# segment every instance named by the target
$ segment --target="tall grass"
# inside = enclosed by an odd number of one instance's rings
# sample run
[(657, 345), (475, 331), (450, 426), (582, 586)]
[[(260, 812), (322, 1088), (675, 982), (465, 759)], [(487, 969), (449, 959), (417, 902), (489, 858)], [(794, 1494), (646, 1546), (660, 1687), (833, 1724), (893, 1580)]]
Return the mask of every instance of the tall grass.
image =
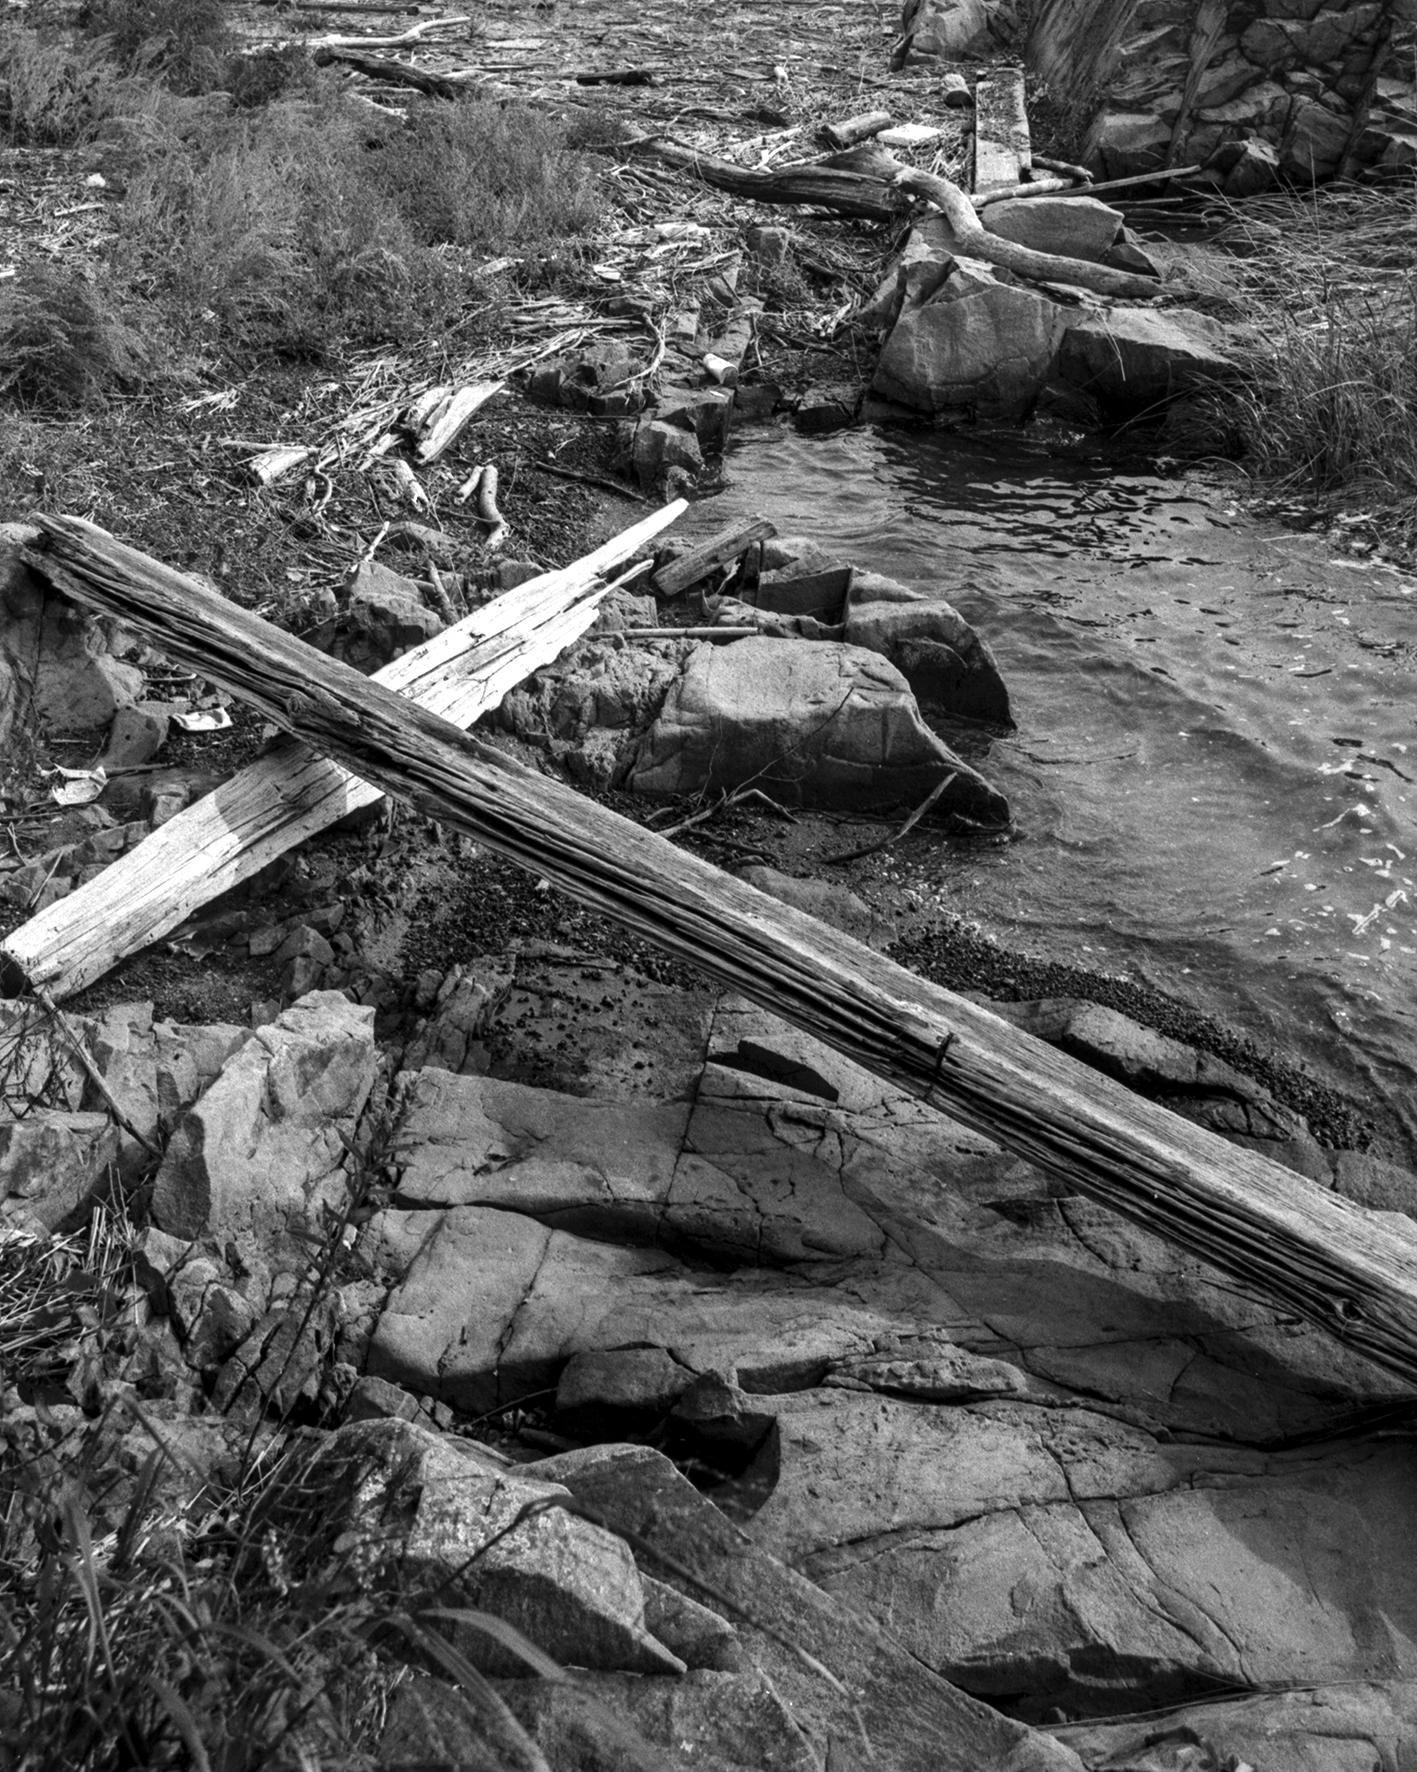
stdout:
[(54, 31), (30, 28), (12, 20), (0, 20), (0, 139), (21, 146), (66, 147), (94, 140), (112, 118), (136, 98), (141, 84), (121, 74), (102, 43), (67, 41)]
[(11, 394), (24, 406), (52, 410), (72, 410), (88, 405), (99, 395), (137, 379), (152, 365), (151, 351), (140, 329), (110, 298), (79, 275), (45, 264), (22, 268), (15, 277), (0, 284), (0, 395)]
[[(0, 1227), (0, 1350), (6, 1387), (0, 1419), (0, 1767), (6, 1772), (161, 1772), (374, 1772), (387, 1698), (409, 1670), (434, 1671), (462, 1698), (475, 1729), (492, 1719), (498, 1739), (526, 1747), (516, 1765), (535, 1766), (536, 1752), (457, 1644), (470, 1631), (485, 1634), (539, 1675), (561, 1678), (559, 1669), (512, 1626), (465, 1603), (457, 1579), (418, 1589), (393, 1553), (373, 1557), (361, 1531), (344, 1532), (332, 1513), (319, 1440), (280, 1428), (235, 1431), (215, 1416), (188, 1418), (145, 1396), (142, 1309), (125, 1222), (100, 1209), (87, 1232), (60, 1240)], [(312, 1285), (324, 1286), (328, 1265), (320, 1263)]]
[(97, 144), (111, 188), (122, 193), (100, 278), (66, 303), (38, 273), (0, 305), (0, 387), (33, 405), (61, 409), (92, 400), (121, 379), (128, 343), (122, 315), (141, 307), (152, 332), (211, 361), (280, 354), (309, 359), (337, 358), (347, 347), (389, 343), (496, 320), (501, 296), (479, 273), (480, 262), (511, 254), (534, 260), (598, 223), (603, 205), (587, 159), (569, 147), (560, 124), (527, 106), (498, 106), (475, 97), (415, 109), (406, 126), (348, 101), (337, 74), (315, 69), (300, 55), (229, 56), (221, 0), (92, 0), (85, 15), (92, 38), (67, 41), (18, 24), (0, 25), (0, 133), (15, 143)]
[(175, 92), (189, 94), (208, 92), (222, 84), (236, 43), (222, 0), (88, 0), (79, 17), (84, 32), (127, 72), (154, 74)]
[(1334, 189), (1237, 205), (1219, 240), (1232, 252), (1242, 311), (1263, 338), (1257, 378), (1235, 404), (1245, 458), (1257, 473), (1325, 506), (1368, 504), (1386, 531), (1410, 545), (1417, 536), (1417, 212), (1409, 189)]

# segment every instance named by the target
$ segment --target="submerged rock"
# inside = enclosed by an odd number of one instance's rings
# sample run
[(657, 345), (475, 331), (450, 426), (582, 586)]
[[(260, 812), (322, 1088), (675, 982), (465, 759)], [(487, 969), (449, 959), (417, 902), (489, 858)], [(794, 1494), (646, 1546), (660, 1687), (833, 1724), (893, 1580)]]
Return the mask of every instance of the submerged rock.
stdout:
[(704, 643), (693, 652), (640, 746), (629, 784), (640, 793), (670, 796), (735, 788), (751, 782), (784, 803), (875, 810), (891, 806), (917, 807), (948, 776), (955, 778), (939, 803), (939, 813), (957, 812), (977, 821), (1000, 825), (1008, 820), (1007, 800), (980, 774), (960, 759), (925, 726), (905, 678), (880, 656), (842, 643), (756, 638), (721, 647)]

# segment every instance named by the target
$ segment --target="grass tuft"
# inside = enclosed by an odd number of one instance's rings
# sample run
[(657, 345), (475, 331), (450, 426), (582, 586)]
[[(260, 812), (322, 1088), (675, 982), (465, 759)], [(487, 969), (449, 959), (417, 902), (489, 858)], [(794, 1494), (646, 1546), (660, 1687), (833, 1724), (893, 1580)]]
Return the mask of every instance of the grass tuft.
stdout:
[(29, 408), (63, 412), (84, 407), (117, 387), (138, 377), (150, 362), (149, 350), (139, 330), (102, 294), (79, 276), (43, 264), (23, 268), (13, 279), (0, 284), (0, 395), (9, 394)]
[(1254, 385), (1237, 393), (1232, 408), (1244, 458), (1256, 473), (1332, 511), (1359, 502), (1369, 505), (1382, 530), (1409, 547), (1417, 540), (1417, 263), (1417, 215), (1408, 189), (1339, 188), (1303, 195), (1283, 195), (1236, 205), (1217, 242), (1232, 254), (1232, 278), (1242, 311), (1267, 344)]
[(228, 61), (236, 46), (222, 0), (88, 0), (81, 16), (82, 29), (89, 38), (99, 40), (109, 55), (127, 72), (152, 75), (175, 92), (189, 95), (212, 91), (222, 84)]
[(68, 43), (54, 33), (0, 21), (0, 138), (18, 146), (67, 147), (91, 142), (132, 93), (132, 82), (121, 76), (101, 43)]

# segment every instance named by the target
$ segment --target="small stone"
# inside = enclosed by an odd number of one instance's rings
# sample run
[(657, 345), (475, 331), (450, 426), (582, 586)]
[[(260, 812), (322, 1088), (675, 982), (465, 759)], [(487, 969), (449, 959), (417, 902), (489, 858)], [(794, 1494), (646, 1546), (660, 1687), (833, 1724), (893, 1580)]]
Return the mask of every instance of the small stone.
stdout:
[(305, 956), (319, 966), (326, 966), (334, 962), (334, 953), (327, 940), (315, 929), (307, 924), (303, 924), (288, 933), (275, 952), (275, 959), (279, 962), (284, 962)]
[(166, 824), (187, 808), (191, 800), (190, 790), (183, 787), (170, 785), (156, 790), (146, 790), (140, 802), (147, 822), (154, 828)]
[(99, 760), (100, 766), (109, 771), (138, 767), (150, 762), (166, 741), (169, 729), (169, 719), (165, 710), (144, 704), (117, 709), (110, 727), (105, 749)]
[(795, 240), (792, 230), (787, 227), (763, 224), (751, 227), (747, 230), (746, 239), (749, 251), (761, 264), (772, 265), (784, 263), (791, 254)]

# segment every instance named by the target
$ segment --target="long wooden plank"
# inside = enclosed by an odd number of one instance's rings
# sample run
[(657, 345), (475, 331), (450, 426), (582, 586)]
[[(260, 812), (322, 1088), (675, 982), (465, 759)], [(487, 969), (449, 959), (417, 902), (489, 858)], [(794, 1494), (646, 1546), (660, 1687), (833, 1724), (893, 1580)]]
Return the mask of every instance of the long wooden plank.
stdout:
[(1025, 104), (1024, 74), (1021, 68), (999, 67), (977, 81), (975, 95), (974, 191), (981, 194), (995, 187), (1016, 187), (1031, 164), (1031, 139)]
[[(0, 983), (11, 969), (58, 1001), (86, 987), (121, 959), (171, 932), (198, 908), (258, 872), (282, 854), (350, 813), (383, 798), (382, 791), (305, 747), (287, 742), (184, 810), (87, 884), (51, 905), (11, 934), (0, 947)], [(543, 574), (505, 594), (382, 669), (375, 680), (420, 702), (462, 728), (470, 725), (535, 670), (555, 659), (591, 626), (606, 588), (600, 580), (672, 523), (687, 508), (683, 500), (671, 502), (569, 567)]]
[(1148, 1102), (938, 985), (921, 980), (864, 945), (776, 901), (507, 756), (76, 518), (43, 517), (43, 546), (26, 557), (63, 592), (144, 632), (162, 650), (246, 699), (294, 735), (433, 817), (442, 819), (744, 994), (1106, 1204), (1231, 1274), (1247, 1288), (1330, 1329), (1341, 1340), (1417, 1386), (1417, 1240), (1408, 1232)]

